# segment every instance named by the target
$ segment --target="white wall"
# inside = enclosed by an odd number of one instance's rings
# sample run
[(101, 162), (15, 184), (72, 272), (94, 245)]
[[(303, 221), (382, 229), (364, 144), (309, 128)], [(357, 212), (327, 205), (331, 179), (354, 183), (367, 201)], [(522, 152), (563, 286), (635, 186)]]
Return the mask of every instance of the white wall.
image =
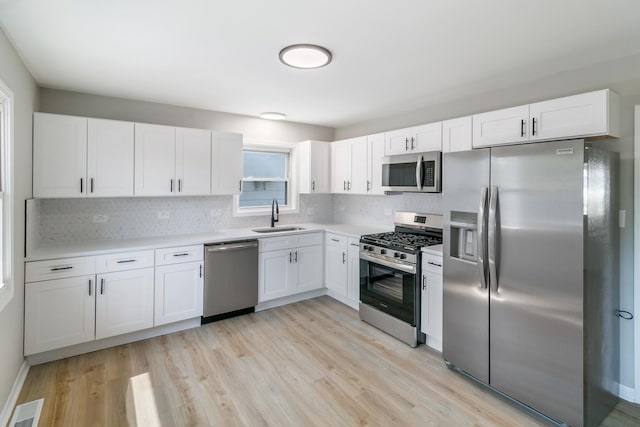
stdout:
[(38, 91), (35, 82), (2, 30), (0, 28), (0, 78), (14, 93), (14, 183), (14, 196), (13, 237), (15, 241), (15, 251), (13, 255), (13, 265), (14, 297), (10, 303), (0, 314), (0, 361), (2, 365), (0, 369), (0, 409), (4, 406), (23, 360), (23, 308), (24, 286), (24, 200), (31, 197), (32, 185), (31, 151), (32, 143), (32, 113), (37, 106)]
[[(575, 70), (569, 70), (550, 77), (487, 93), (481, 93), (477, 88), (468, 90), (476, 95), (463, 97), (454, 101), (426, 107), (395, 116), (383, 118), (336, 129), (336, 139), (340, 139), (369, 134), (452, 118), (460, 117), (475, 113), (547, 99), (605, 88), (610, 88), (621, 95), (621, 135), (619, 139), (613, 139), (599, 143), (620, 153), (620, 209), (626, 211), (626, 227), (620, 232), (620, 265), (621, 309), (633, 312), (634, 278), (633, 213), (634, 127), (633, 118), (634, 104), (640, 104), (640, 55), (638, 55)], [(640, 355), (634, 355), (634, 334), (632, 321), (620, 320), (621, 332), (621, 385), (634, 388), (634, 359)]]
[(222, 131), (243, 133), (245, 139), (259, 139), (283, 142), (298, 142), (309, 139), (332, 141), (334, 136), (334, 128), (283, 121), (270, 121), (248, 116), (161, 104), (51, 89), (41, 88), (39, 102), (41, 112), (75, 115), (120, 120), (217, 130)]

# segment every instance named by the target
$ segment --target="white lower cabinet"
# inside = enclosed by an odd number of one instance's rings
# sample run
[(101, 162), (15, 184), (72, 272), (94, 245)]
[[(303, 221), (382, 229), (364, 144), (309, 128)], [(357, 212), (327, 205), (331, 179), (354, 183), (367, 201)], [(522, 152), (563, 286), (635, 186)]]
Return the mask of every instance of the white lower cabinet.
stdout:
[(258, 301), (263, 302), (322, 288), (323, 284), (323, 257), (322, 232), (260, 239), (259, 248), (259, 284)]
[(96, 310), (96, 318), (95, 339), (101, 339), (148, 328), (153, 327), (154, 284), (154, 271), (152, 267), (142, 269), (108, 273), (97, 275)]
[(201, 316), (203, 312), (203, 263), (200, 261), (156, 267), (155, 278), (155, 316), (154, 325), (160, 325)]
[(425, 252), (423, 252), (422, 263), (422, 286), (421, 309), (421, 331), (426, 335), (426, 344), (431, 347), (439, 351), (442, 351), (443, 283), (442, 262), (442, 256)]
[(29, 355), (94, 340), (95, 320), (95, 275), (85, 275), (85, 276), (66, 278), (30, 283), (25, 284), (25, 354)]
[(325, 268), (326, 286), (329, 291), (329, 295), (350, 306), (355, 309), (358, 309), (359, 297), (360, 275), (359, 267), (360, 265), (359, 256), (359, 239), (338, 234), (332, 233), (326, 233), (326, 259)]

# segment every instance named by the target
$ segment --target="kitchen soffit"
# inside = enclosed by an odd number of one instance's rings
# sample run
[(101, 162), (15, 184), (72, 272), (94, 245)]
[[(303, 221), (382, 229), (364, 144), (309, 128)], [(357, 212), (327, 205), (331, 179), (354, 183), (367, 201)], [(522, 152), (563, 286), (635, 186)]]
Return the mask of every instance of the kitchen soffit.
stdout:
[[(588, 1), (582, 0), (515, 2), (508, 0), (487, 0), (482, 2), (409, 0), (397, 2), (363, 0), (310, 2), (294, 0), (259, 1), (203, 0), (180, 2), (165, 0), (115, 0), (107, 2), (28, 0), (0, 0), (0, 23), (40, 86), (257, 116), (262, 111), (285, 111), (289, 120), (337, 127), (450, 101), (464, 94), (480, 93), (564, 71), (640, 53), (639, 1), (633, 0)], [(330, 67), (303, 71), (284, 66), (279, 60), (278, 51), (291, 43), (311, 43), (330, 47), (334, 56)]]

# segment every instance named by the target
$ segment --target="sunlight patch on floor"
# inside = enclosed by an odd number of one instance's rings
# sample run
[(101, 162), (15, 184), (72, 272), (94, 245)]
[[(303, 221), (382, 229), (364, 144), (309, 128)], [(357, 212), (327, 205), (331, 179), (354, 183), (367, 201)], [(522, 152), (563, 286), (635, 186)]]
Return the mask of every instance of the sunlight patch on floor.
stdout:
[(127, 390), (126, 406), (128, 423), (130, 426), (151, 427), (160, 427), (161, 424), (158, 413), (151, 380), (149, 372), (144, 373), (130, 378)]

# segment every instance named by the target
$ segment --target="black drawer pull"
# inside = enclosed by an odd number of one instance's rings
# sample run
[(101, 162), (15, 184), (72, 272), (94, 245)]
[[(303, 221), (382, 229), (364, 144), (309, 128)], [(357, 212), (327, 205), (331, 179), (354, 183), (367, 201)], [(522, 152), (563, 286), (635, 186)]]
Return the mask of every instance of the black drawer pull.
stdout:
[(173, 254), (174, 257), (179, 257), (191, 255), (188, 253), (180, 253), (178, 254)]
[(134, 259), (129, 259), (125, 260), (121, 260), (117, 261), (118, 264), (127, 263), (135, 262), (138, 260)]
[(57, 267), (51, 268), (51, 271), (58, 271), (69, 270), (73, 269), (73, 266), (66, 266), (62, 267)]

